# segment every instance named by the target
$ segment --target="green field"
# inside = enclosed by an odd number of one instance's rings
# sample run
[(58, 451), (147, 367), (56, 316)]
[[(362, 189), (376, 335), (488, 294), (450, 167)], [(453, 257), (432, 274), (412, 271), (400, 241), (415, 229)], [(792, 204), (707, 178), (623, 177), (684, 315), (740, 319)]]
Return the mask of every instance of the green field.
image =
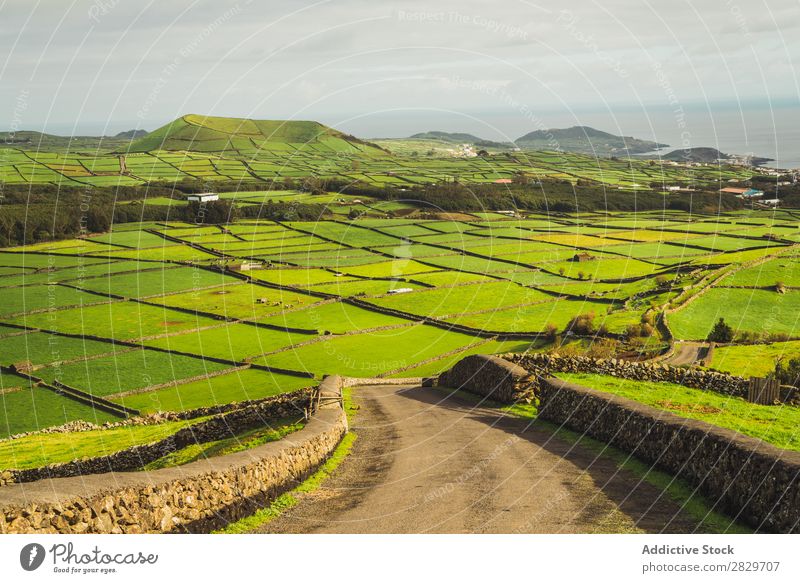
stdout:
[(686, 417), (703, 421), (761, 439), (779, 447), (800, 452), (800, 434), (797, 430), (800, 419), (800, 409), (792, 406), (777, 406), (755, 405), (742, 399), (668, 383), (633, 381), (603, 375), (558, 373), (558, 377), (570, 382), (638, 401), (647, 405)]
[[(492, 158), (459, 156), (450, 145), (430, 140), (388, 140), (376, 146), (312, 121), (257, 120), (185, 115), (135, 141), (123, 144), (105, 138), (77, 151), (64, 144), (69, 140), (46, 140), (39, 150), (10, 147), (0, 148), (0, 181), (9, 184), (43, 184), (108, 186), (164, 183), (197, 178), (210, 183), (246, 180), (268, 181), (315, 176), (382, 186), (408, 187), (456, 179), (465, 184), (485, 183), (514, 177), (522, 172), (531, 179), (550, 178), (573, 181), (586, 180), (630, 190), (647, 189), (653, 183), (691, 182), (705, 184), (749, 177), (753, 171), (732, 165), (692, 167), (654, 164), (647, 160), (610, 158), (578, 153), (528, 150), (515, 157), (494, 151)], [(241, 205), (259, 205), (268, 200), (306, 202), (308, 194), (291, 192), (274, 183), (268, 191), (247, 191), (225, 195)], [(319, 202), (335, 207), (342, 204), (373, 203), (370, 199), (331, 193)], [(138, 206), (160, 206), (177, 204), (174, 199), (153, 195)], [(377, 203), (386, 210), (408, 206), (390, 201)], [(487, 212), (486, 217), (496, 219), (503, 216)]]
[[(0, 437), (81, 419), (101, 423), (123, 417), (101, 412), (13, 373), (10, 366), (50, 384), (57, 381), (141, 412), (185, 411), (211, 405), (258, 399), (315, 385), (324, 374), (415, 376), (435, 375), (468, 354), (551, 349), (554, 334), (568, 347), (590, 350), (595, 332), (622, 350), (658, 350), (668, 343), (663, 330), (642, 325), (666, 309), (669, 330), (678, 340), (703, 340), (720, 316), (751, 343), (716, 349), (712, 366), (738, 375), (767, 374), (777, 358), (800, 357), (799, 337), (800, 287), (794, 266), (798, 242), (757, 240), (750, 229), (795, 234), (791, 216), (756, 212), (701, 216), (675, 211), (634, 213), (529, 214), (513, 219), (489, 211), (453, 220), (370, 217), (317, 222), (240, 220), (223, 228), (178, 222), (127, 224), (105, 235), (0, 250), (0, 284), (5, 301), (0, 309), (0, 355), (3, 413)], [(592, 314), (592, 328), (571, 339), (570, 321)], [(260, 268), (236, 273), (234, 269), (250, 256), (268, 260)], [(774, 344), (752, 344), (755, 334), (774, 334)], [(263, 193), (246, 192), (235, 200), (259, 199)], [(297, 193), (285, 189), (273, 195), (294, 198)], [(435, 326), (418, 322), (425, 318), (439, 320)], [(775, 282), (782, 281), (785, 293), (775, 291)]]

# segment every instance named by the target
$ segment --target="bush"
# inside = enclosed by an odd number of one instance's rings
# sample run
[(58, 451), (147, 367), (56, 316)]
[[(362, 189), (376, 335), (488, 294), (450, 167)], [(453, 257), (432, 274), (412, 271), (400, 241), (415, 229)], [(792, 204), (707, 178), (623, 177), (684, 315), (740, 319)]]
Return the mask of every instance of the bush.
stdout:
[(552, 323), (545, 324), (544, 332), (544, 336), (547, 341), (551, 342), (555, 342), (558, 336), (558, 330), (556, 325)]
[(595, 316), (594, 312), (591, 312), (579, 315), (572, 318), (567, 324), (564, 330), (565, 333), (570, 333), (580, 335), (590, 335), (594, 334), (596, 330), (594, 322)]
[(707, 338), (707, 341), (721, 343), (730, 343), (734, 338), (734, 331), (729, 325), (725, 323), (723, 318), (719, 318), (719, 319), (710, 333)]
[(796, 386), (800, 386), (800, 358), (792, 358), (784, 366), (783, 359), (778, 359), (775, 366), (774, 377), (779, 380), (781, 384)]

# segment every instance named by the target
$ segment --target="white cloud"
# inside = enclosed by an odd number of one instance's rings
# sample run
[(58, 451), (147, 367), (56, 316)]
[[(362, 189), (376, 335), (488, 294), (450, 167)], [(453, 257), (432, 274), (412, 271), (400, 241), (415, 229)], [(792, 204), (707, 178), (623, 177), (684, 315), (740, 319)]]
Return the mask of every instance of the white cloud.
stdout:
[[(376, 135), (393, 126), (371, 112), (406, 107), (421, 120), (420, 108), (512, 118), (519, 113), (508, 103), (542, 109), (571, 109), (640, 103), (667, 104), (672, 94), (684, 102), (765, 98), (798, 95), (797, 67), (800, 45), (792, 40), (800, 23), (796, 0), (703, 3), (614, 0), (565, 0), (556, 6), (515, 0), (500, 3), (477, 0), (452, 1), (394, 0), (271, 0), (268, 4), (243, 0), (171, 0), (167, 2), (129, 3), (116, 0), (77, 0), (70, 4), (55, 0), (8, 0), (0, 6), (0, 54), (8, 58), (0, 65), (0, 110), (8, 121), (20, 92), (30, 90), (22, 124), (37, 128), (46, 122), (77, 123), (78, 127), (107, 122), (114, 130), (136, 118), (144, 103), (149, 103), (142, 123), (151, 128), (186, 111), (274, 118), (304, 117), (335, 124), (354, 116), (369, 115)], [(508, 99), (501, 99), (477, 85), (481, 80), (500, 85)], [(441, 81), (455, 78), (476, 82), (457, 91)]]

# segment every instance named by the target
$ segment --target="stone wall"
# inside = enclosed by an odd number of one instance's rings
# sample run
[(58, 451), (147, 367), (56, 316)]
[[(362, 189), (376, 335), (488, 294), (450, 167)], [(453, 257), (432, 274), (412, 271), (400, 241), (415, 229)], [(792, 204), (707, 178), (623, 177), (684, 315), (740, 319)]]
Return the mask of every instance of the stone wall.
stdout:
[(0, 489), (0, 533), (118, 533), (205, 532), (249, 515), (282, 493), (291, 489), (313, 472), (332, 452), (347, 430), (347, 421), (341, 402), (342, 378), (329, 376), (319, 387), (318, 409), (303, 429), (276, 441), (234, 454), (204, 459), (181, 466), (148, 472), (125, 472), (39, 480), (35, 482), (6, 485)]
[[(716, 371), (681, 367), (651, 361), (640, 362), (617, 359), (598, 359), (581, 356), (561, 356), (556, 354), (538, 353), (510, 354), (502, 355), (505, 359), (521, 366), (538, 378), (545, 377), (557, 372), (602, 374), (632, 380), (659, 382), (668, 382), (702, 390), (712, 391), (725, 395), (746, 398), (749, 384), (748, 379)], [(780, 402), (796, 406), (800, 404), (800, 391), (791, 386), (782, 386), (780, 390)]]
[(149, 463), (194, 444), (204, 443), (232, 437), (241, 432), (252, 428), (265, 426), (269, 419), (291, 417), (304, 414), (312, 405), (312, 390), (302, 390), (271, 398), (231, 412), (218, 415), (179, 430), (165, 438), (156, 442), (134, 446), (106, 456), (76, 460), (69, 462), (22, 470), (7, 470), (0, 473), (0, 485), (13, 483), (30, 482), (44, 479), (105, 473), (139, 470)]
[(464, 358), (438, 377), (438, 384), (444, 386), (463, 389), (505, 403), (514, 403), (522, 401), (530, 401), (534, 396), (534, 388), (535, 378), (523, 368), (506, 360), (490, 355), (472, 355)]
[(708, 390), (731, 396), (746, 397), (748, 381), (743, 378), (713, 371), (678, 367), (660, 363), (627, 361), (619, 359), (597, 359), (580, 356), (564, 356), (542, 353), (503, 355), (506, 359), (519, 365), (538, 376), (547, 376), (555, 372), (603, 374), (631, 380), (662, 382), (669, 382), (703, 390)]
[(550, 378), (541, 380), (539, 417), (607, 442), (693, 484), (721, 510), (761, 531), (785, 533), (800, 533), (800, 453), (781, 449), (756, 439), (703, 422), (679, 417), (671, 413), (652, 408), (634, 401)]

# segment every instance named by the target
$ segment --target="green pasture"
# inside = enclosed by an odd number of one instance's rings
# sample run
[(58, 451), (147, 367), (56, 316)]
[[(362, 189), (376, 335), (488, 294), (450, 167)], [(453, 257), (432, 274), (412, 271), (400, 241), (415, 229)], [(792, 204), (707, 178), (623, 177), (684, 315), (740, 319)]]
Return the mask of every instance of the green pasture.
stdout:
[(144, 392), (114, 399), (125, 406), (139, 410), (145, 413), (161, 411), (181, 411), (264, 398), (288, 392), (316, 384), (312, 379), (281, 374), (257, 369), (249, 368), (168, 387), (147, 392)]
[(773, 333), (785, 334), (791, 337), (800, 337), (800, 291), (792, 291), (782, 294), (772, 291), (756, 289), (713, 288), (676, 312), (669, 314), (668, 320), (671, 329), (676, 338), (687, 340), (705, 340), (716, 321), (722, 317), (736, 332)]
[(748, 345), (721, 346), (715, 347), (713, 354), (713, 360), (709, 367), (738, 376), (746, 377), (755, 376), (764, 377), (773, 372), (778, 360), (788, 361), (792, 359), (800, 358), (800, 341), (790, 341)]
[(190, 289), (199, 290), (212, 286), (221, 286), (227, 283), (232, 286), (241, 282), (237, 279), (228, 277), (218, 272), (208, 270), (197, 267), (181, 267), (165, 266), (161, 269), (152, 269), (156, 266), (143, 265), (149, 269), (132, 273), (116, 274), (106, 277), (86, 279), (74, 284), (83, 289), (117, 296), (138, 298), (152, 296), (161, 296)]
[(685, 417), (699, 420), (763, 440), (781, 448), (800, 451), (800, 433), (796, 430), (800, 423), (800, 411), (797, 407), (756, 405), (739, 398), (668, 383), (633, 381), (603, 375), (556, 373), (558, 377), (570, 382), (637, 401), (647, 405)]
[(306, 342), (316, 337), (312, 335), (294, 333), (242, 324), (229, 324), (208, 329), (193, 331), (188, 333), (163, 337), (144, 341), (145, 345), (173, 350), (179, 352), (188, 353), (200, 356), (219, 358), (239, 362), (251, 357), (281, 349), (300, 342)]
[(320, 334), (327, 333), (338, 334), (387, 326), (405, 325), (410, 324), (410, 320), (382, 314), (338, 301), (329, 303), (320, 304), (303, 309), (284, 312), (280, 314), (260, 320), (261, 324), (316, 331)]
[[(28, 380), (12, 374), (0, 372), (0, 439), (16, 434), (43, 429), (47, 427), (60, 425), (72, 421), (81, 420), (99, 423), (119, 420), (119, 418), (84, 404), (59, 395), (53, 391), (40, 387), (32, 386)], [(4, 447), (4, 442), (0, 441), (0, 448)]]
[(319, 298), (307, 294), (246, 283), (238, 282), (233, 285), (228, 285), (207, 289), (198, 289), (194, 291), (166, 296), (149, 300), (166, 306), (194, 310), (200, 313), (210, 313), (229, 318), (248, 320), (256, 320), (285, 310), (294, 309), (319, 302)]
[(159, 441), (198, 421), (196, 420), (185, 421), (165, 422), (161, 424), (123, 427), (111, 429), (76, 432), (70, 433), (68, 439), (58, 433), (32, 435), (15, 440), (0, 442), (0, 469), (28, 469), (48, 465), (68, 462), (76, 459), (109, 455), (115, 452), (135, 446)]
[(42, 332), (32, 332), (20, 336), (0, 337), (0, 364), (6, 366), (16, 363), (27, 361), (34, 365), (39, 365), (60, 362), (89, 357), (114, 351), (114, 345), (110, 343), (97, 341), (85, 338), (66, 337)]
[(338, 374), (357, 377), (368, 377), (380, 375), (393, 370), (412, 366), (417, 363), (474, 343), (476, 339), (470, 336), (424, 325), (416, 325), (397, 329), (378, 331), (354, 335), (325, 337), (322, 341), (276, 353), (253, 362), (286, 369), (312, 372), (317, 375), (326, 374)]
[(520, 286), (510, 282), (495, 282), (418, 291), (370, 299), (370, 303), (392, 309), (424, 316), (443, 317), (484, 310), (501, 310), (509, 306), (550, 301), (552, 297), (537, 290)]
[(203, 359), (151, 350), (138, 349), (76, 363), (50, 366), (37, 370), (32, 374), (50, 383), (56, 380), (67, 385), (101, 397), (137, 390), (223, 370), (230, 366)]
[(42, 329), (71, 334), (89, 335), (120, 340), (131, 340), (140, 338), (174, 333), (219, 324), (218, 320), (206, 317), (133, 302), (116, 302), (112, 303), (15, 317), (12, 322)]
[(3, 298), (0, 304), (0, 317), (6, 317), (10, 315), (41, 311), (53, 311), (67, 307), (97, 304), (111, 301), (107, 298), (83, 292), (70, 287), (55, 285), (31, 285), (27, 286), (5, 288), (2, 293)]

